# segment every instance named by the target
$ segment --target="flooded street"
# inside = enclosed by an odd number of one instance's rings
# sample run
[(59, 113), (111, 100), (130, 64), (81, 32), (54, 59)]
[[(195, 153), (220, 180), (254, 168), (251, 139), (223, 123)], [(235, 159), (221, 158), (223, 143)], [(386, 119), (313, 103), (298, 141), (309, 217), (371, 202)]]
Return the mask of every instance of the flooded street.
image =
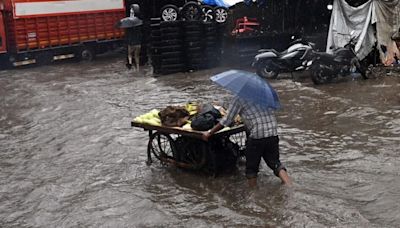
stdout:
[(148, 133), (140, 129), (131, 127), (130, 122), (134, 117), (154, 109), (193, 101), (206, 102), (221, 102), (229, 99), (229, 94), (210, 82), (209, 77), (226, 69), (220, 68), (193, 73), (152, 77), (127, 71), (121, 58), (104, 59), (89, 63), (65, 63), (48, 66), (0, 72), (0, 227), (375, 227), (398, 227), (400, 223), (400, 77), (395, 75), (316, 86), (308, 78), (297, 81), (286, 79), (270, 81), (279, 93), (283, 109), (277, 113), (280, 138), (281, 159), (287, 167), (295, 185), (291, 188), (284, 187), (263, 162), (257, 190), (248, 190), (243, 166), (238, 166), (238, 172), (214, 178), (173, 168), (146, 165)]

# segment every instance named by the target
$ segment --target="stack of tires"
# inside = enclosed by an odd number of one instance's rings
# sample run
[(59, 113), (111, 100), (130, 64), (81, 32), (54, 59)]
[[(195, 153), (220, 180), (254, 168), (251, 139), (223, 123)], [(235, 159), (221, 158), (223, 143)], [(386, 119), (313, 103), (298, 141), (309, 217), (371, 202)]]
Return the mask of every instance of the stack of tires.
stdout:
[(205, 24), (204, 22), (204, 58), (205, 68), (212, 68), (218, 66), (221, 60), (222, 50), (223, 30), (223, 26), (219, 24), (210, 22), (206, 22)]
[(186, 58), (186, 69), (189, 71), (193, 71), (202, 69), (205, 67), (204, 62), (204, 44), (203, 40), (204, 28), (204, 24), (200, 21), (184, 21), (184, 42)]
[(186, 66), (184, 60), (183, 38), (181, 21), (175, 21), (173, 22), (164, 22), (156, 23), (151, 25), (152, 29), (151, 34), (152, 34), (151, 45), (151, 56), (152, 64), (154, 69), (154, 73), (159, 74), (168, 74), (173, 73), (182, 72), (186, 70)]
[(156, 74), (160, 73), (161, 61), (161, 51), (160, 49), (163, 45), (160, 28), (160, 22), (161, 20), (157, 18), (153, 18), (151, 19), (150, 28), (150, 33), (149, 46), (150, 46), (149, 50), (150, 58), (149, 57), (150, 62), (153, 67), (154, 71)]
[(151, 27), (151, 59), (155, 74), (168, 74), (180, 72), (193, 71), (215, 67), (220, 63), (222, 50), (222, 26), (219, 25), (213, 22), (191, 21), (171, 21), (169, 22), (153, 20)]

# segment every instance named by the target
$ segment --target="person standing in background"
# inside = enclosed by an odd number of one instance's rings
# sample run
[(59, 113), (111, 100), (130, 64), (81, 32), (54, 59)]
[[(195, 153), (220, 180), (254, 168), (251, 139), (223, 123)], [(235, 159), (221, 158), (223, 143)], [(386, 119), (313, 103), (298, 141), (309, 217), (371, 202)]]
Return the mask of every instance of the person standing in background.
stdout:
[(127, 58), (127, 62), (126, 67), (131, 70), (133, 63), (135, 67), (135, 71), (139, 71), (140, 67), (140, 54), (141, 50), (142, 34), (142, 25), (126, 29), (126, 33), (127, 51), (128, 49)]

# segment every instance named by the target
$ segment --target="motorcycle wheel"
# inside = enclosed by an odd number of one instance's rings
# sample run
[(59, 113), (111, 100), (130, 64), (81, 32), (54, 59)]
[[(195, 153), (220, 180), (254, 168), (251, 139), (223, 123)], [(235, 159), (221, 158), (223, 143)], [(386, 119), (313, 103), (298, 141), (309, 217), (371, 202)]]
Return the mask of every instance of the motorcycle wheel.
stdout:
[(369, 79), (371, 75), (371, 71), (367, 65), (367, 62), (366, 61), (363, 61), (359, 62), (356, 66), (356, 70), (361, 73), (362, 78), (365, 79)]
[(323, 69), (319, 68), (312, 70), (312, 73), (311, 77), (314, 84), (318, 85), (326, 83), (330, 81), (330, 79), (329, 75), (326, 74)]
[(263, 78), (268, 79), (276, 79), (278, 76), (279, 72), (275, 70), (270, 67), (270, 62), (265, 62), (267, 63), (260, 64), (258, 65), (257, 70), (257, 75), (258, 75)]

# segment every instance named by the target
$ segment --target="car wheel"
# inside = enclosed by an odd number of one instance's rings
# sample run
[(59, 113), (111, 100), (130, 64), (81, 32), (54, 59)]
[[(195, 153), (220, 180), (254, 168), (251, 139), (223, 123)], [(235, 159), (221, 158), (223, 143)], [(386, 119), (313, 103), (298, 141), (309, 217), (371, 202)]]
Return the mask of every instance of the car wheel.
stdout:
[(218, 23), (225, 23), (227, 21), (228, 15), (228, 10), (224, 7), (216, 7), (214, 11), (215, 13), (215, 21)]
[(208, 5), (201, 7), (203, 15), (202, 14), (203, 20), (202, 18), (203, 22), (209, 22), (214, 21), (215, 17), (215, 15), (214, 8), (210, 6), (206, 6)]
[(175, 21), (177, 20), (179, 15), (178, 11), (178, 7), (174, 5), (168, 4), (170, 5), (165, 5), (161, 10), (161, 19), (164, 21)]

